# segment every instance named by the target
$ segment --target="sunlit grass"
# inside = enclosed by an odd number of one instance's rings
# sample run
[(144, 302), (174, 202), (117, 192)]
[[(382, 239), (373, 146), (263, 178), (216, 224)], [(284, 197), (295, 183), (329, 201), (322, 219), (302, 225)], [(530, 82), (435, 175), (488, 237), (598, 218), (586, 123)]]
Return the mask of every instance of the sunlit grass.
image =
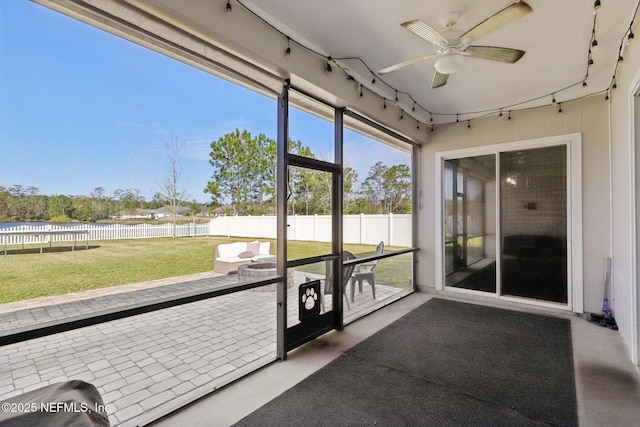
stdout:
[[(90, 242), (88, 250), (80, 243), (73, 253), (67, 244), (55, 243), (52, 248), (45, 247), (41, 255), (39, 245), (27, 245), (24, 250), (17, 246), (9, 247), (9, 255), (0, 254), (0, 304), (30, 298), (63, 294), (139, 282), (211, 271), (213, 267), (214, 249), (217, 244), (235, 241), (249, 241), (255, 239), (206, 237), (190, 238), (172, 238), (117, 240)], [(400, 275), (406, 276), (410, 270), (410, 256), (405, 255), (381, 261), (376, 271), (376, 280), (392, 280)], [(302, 258), (331, 252), (331, 243), (290, 241), (288, 247), (290, 258)], [(376, 245), (345, 245), (344, 248), (360, 257), (374, 253)], [(258, 239), (272, 241), (272, 254), (276, 252), (275, 240)]]

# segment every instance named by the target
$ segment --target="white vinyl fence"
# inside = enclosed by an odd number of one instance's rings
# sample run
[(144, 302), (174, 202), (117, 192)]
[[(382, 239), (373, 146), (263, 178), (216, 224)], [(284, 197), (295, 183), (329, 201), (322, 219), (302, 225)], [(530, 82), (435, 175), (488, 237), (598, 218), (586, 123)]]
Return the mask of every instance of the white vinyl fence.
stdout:
[[(361, 214), (359, 215), (344, 215), (343, 220), (343, 243), (376, 244), (383, 240), (386, 245), (412, 247), (412, 214), (392, 214), (370, 215)], [(211, 235), (264, 238), (276, 239), (277, 235), (277, 221), (276, 216), (224, 216), (211, 220)], [(288, 240), (297, 240), (331, 242), (331, 215), (313, 215), (307, 216), (296, 215), (288, 217)]]
[[(140, 224), (134, 225), (112, 224), (108, 225), (90, 224), (66, 225), (23, 225), (12, 227), (0, 228), (0, 243), (9, 245), (16, 244), (41, 244), (41, 235), (25, 235), (20, 233), (31, 232), (70, 231), (86, 230), (88, 234), (88, 240), (143, 239), (150, 238), (173, 237), (173, 223), (165, 224)], [(210, 231), (210, 223), (196, 224), (189, 223), (176, 225), (176, 237), (197, 236), (208, 236)], [(75, 237), (70, 234), (52, 234), (43, 236), (46, 243), (53, 242), (71, 242)], [(87, 236), (83, 235), (78, 240), (87, 240)]]
[[(43, 237), (45, 243), (54, 242), (71, 242), (76, 238), (80, 241), (90, 240), (143, 239), (169, 237), (173, 237), (173, 223), (164, 224), (148, 224), (126, 225), (120, 224), (28, 225), (0, 228), (0, 245), (25, 244), (40, 244)], [(382, 240), (386, 245), (412, 247), (412, 216), (408, 214), (393, 214), (371, 215), (344, 215), (344, 233), (343, 238), (345, 243), (377, 244)], [(210, 223), (198, 224), (189, 223), (176, 225), (176, 237), (194, 236), (229, 236), (277, 239), (277, 216), (224, 216), (213, 219)], [(288, 239), (295, 240), (331, 242), (331, 215), (295, 215), (289, 217)], [(63, 231), (77, 231), (85, 230), (89, 233), (80, 237), (69, 234), (27, 235), (19, 233), (32, 232)]]

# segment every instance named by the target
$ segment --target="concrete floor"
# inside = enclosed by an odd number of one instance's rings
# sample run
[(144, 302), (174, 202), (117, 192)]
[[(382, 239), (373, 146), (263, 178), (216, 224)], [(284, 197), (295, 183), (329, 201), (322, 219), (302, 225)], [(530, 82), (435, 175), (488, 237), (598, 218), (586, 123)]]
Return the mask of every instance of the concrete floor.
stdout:
[[(151, 425), (166, 427), (179, 425), (198, 426), (228, 426), (239, 420), (308, 376), (334, 359), (353, 346), (434, 296), (429, 293), (416, 293), (349, 325), (341, 332), (334, 331), (290, 353), (287, 361), (274, 363), (257, 371), (178, 412)], [(582, 317), (559, 312), (547, 312), (552, 315), (567, 318), (571, 321), (579, 421), (581, 426), (640, 426), (640, 372), (631, 362), (618, 332), (590, 324)], [(525, 308), (501, 303), (492, 300), (441, 294), (440, 297), (529, 311)]]

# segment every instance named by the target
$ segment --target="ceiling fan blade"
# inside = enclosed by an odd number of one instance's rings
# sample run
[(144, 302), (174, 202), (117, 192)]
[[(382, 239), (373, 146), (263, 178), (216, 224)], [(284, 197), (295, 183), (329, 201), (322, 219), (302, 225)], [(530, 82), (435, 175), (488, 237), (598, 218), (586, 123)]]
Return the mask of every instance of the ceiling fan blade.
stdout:
[(445, 85), (447, 82), (449, 75), (450, 74), (444, 74), (440, 73), (436, 70), (432, 81), (432, 88), (434, 89)]
[(416, 64), (436, 55), (437, 54), (425, 54), (399, 63), (380, 70), (377, 74), (382, 75), (387, 74), (393, 71), (395, 71), (408, 66)]
[(449, 42), (442, 34), (427, 24), (423, 21), (419, 20), (413, 20), (400, 24), (405, 28), (423, 39), (432, 43), (436, 45), (445, 45)]
[(498, 47), (484, 46), (469, 46), (464, 52), (469, 54), (470, 57), (501, 62), (510, 63), (516, 63), (525, 53), (525, 51), (515, 49)]
[(534, 10), (522, 0), (507, 7), (479, 24), (461, 36), (460, 37), (461, 41), (471, 40), (467, 43), (471, 43), (503, 27), (532, 12)]

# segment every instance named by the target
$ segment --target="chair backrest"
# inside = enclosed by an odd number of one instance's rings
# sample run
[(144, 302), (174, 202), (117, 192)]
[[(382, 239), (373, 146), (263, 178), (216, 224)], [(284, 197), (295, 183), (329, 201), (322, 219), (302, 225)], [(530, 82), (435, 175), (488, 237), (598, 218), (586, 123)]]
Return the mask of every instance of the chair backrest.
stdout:
[[(384, 247), (384, 242), (382, 241), (377, 245), (375, 255), (380, 255), (383, 253)], [(367, 269), (368, 271), (372, 271), (375, 267), (377, 264), (379, 260), (374, 260), (369, 263)]]
[[(325, 266), (325, 294), (332, 294), (333, 272), (333, 261), (326, 261)], [(356, 266), (352, 264), (353, 265), (343, 265), (343, 287), (347, 287), (346, 286), (353, 273)], [(351, 260), (357, 258), (351, 252), (345, 251), (343, 253), (343, 261)]]
[[(355, 264), (351, 264), (349, 265), (343, 265), (343, 287), (347, 288), (346, 287), (346, 286), (352, 275), (356, 266)], [(355, 254), (354, 256), (351, 252), (345, 251), (343, 253), (343, 261), (351, 260), (356, 259)]]

